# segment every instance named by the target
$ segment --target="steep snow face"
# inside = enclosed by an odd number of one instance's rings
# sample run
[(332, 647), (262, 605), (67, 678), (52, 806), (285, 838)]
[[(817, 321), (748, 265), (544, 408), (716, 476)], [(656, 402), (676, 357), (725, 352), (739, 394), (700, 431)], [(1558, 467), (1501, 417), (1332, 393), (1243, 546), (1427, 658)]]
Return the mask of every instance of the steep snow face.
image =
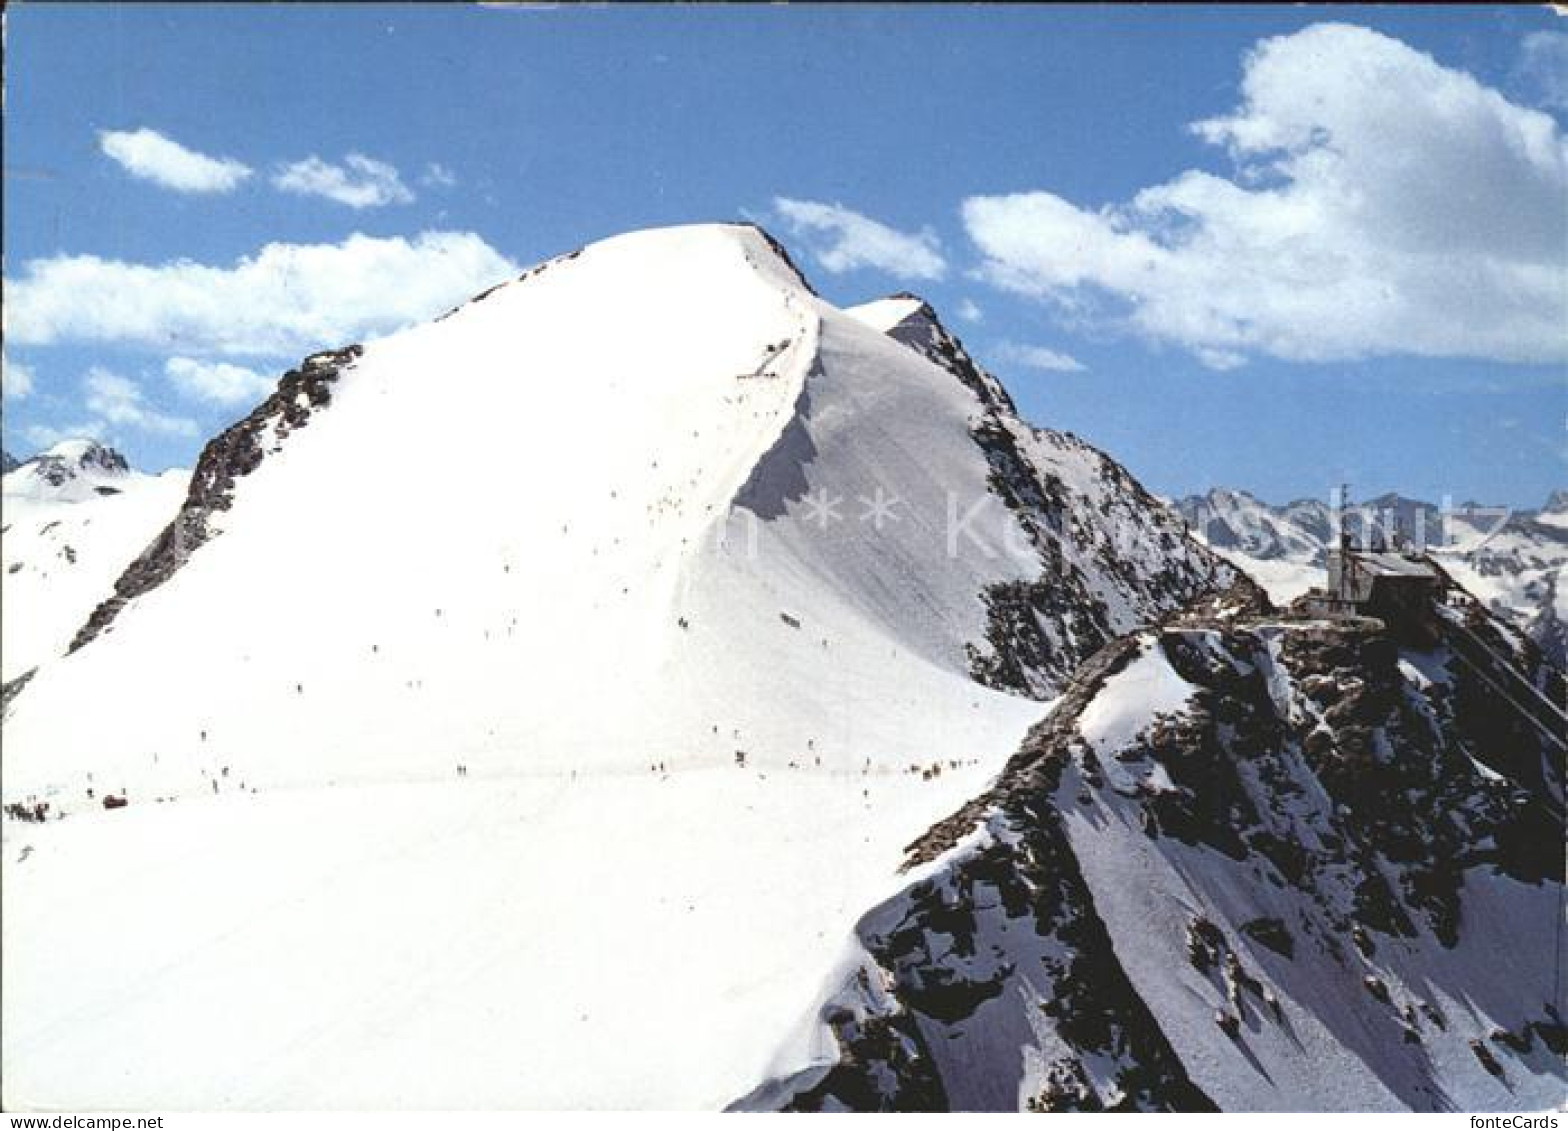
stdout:
[[(5, 823), (6, 923), (4, 1029), (8, 1099), (81, 1106), (396, 1106), (720, 1106), (804, 1051), (779, 1049), (771, 1022), (797, 1008), (832, 967), (852, 911), (880, 898), (904, 843), (985, 784), (1097, 634), (1158, 614), (1223, 571), (1202, 549), (1178, 544), (1174, 571), (1131, 581), (1151, 560), (1118, 556), (1111, 535), (1073, 539), (1057, 586), (1046, 530), (1091, 531), (1115, 505), (1144, 517), (1144, 500), (1098, 452), (1029, 435), (984, 385), (816, 297), (768, 237), (749, 227), (697, 227), (621, 236), (542, 265), (424, 327), (305, 360), (269, 399), (205, 450), (179, 515), (122, 576), (62, 661), (46, 666), (11, 703), (5, 726), (5, 801), (45, 820)], [(170, 962), (164, 929), (111, 952), (60, 941), (104, 905), (114, 903), (171, 925), (184, 957)], [(1014, 680), (974, 680), (980, 660), (1004, 667), (1011, 638), (995, 632), (997, 592), (1020, 587), (1020, 633), (1050, 639)], [(167, 885), (185, 851), (202, 856), (201, 883)], [(66, 1019), (89, 1007), (104, 1021), (87, 1048)], [(683, 1040), (668, 1040), (667, 1020), (701, 1011)], [(386, 461), (380, 452), (418, 444), (421, 461)]]
[[(925, 723), (898, 724), (881, 744), (835, 742), (798, 721), (821, 717), (822, 678), (804, 678), (827, 662), (852, 687), (897, 684), (888, 669), (904, 659), (911, 698), (942, 681), (954, 719), (967, 722), (983, 692), (945, 676), (965, 672), (964, 644), (983, 633), (983, 585), (1026, 574), (1031, 560), (1002, 547), (1005, 529), (984, 532), (992, 543), (949, 558), (941, 535), (948, 490), (967, 501), (985, 494), (986, 462), (965, 431), (966, 391), (941, 371), (818, 302), (760, 237), (744, 229), (694, 228), (613, 239), (502, 288), (440, 321), (317, 365), (335, 370), (331, 384), (300, 389), (313, 411), (296, 421), (269, 414), (238, 475), (197, 466), (196, 487), (230, 481), (165, 580), (133, 598), (92, 642), (28, 687), (6, 728), (14, 748), (49, 745), (47, 766), (18, 757), (8, 779), (57, 788), (65, 765), (129, 778), (154, 795), (191, 792), (220, 764), (258, 785), (447, 774), (461, 760), (476, 773), (511, 771), (522, 748), (532, 769), (629, 768), (674, 757), (712, 766), (746, 756), (780, 765), (811, 752), (845, 764), (934, 753)], [(362, 454), (414, 436), (446, 439), (454, 458), (407, 463), (365, 465)], [(880, 533), (857, 517), (876, 484), (904, 501)], [(115, 688), (123, 707), (74, 718), (68, 705), (86, 688)], [(759, 704), (785, 731), (750, 732), (728, 703)], [(588, 683), (614, 697), (616, 711), (569, 709)], [(804, 679), (779, 683), (791, 664)]]
[(984, 643), (968, 646), (972, 674), (989, 686), (1044, 698), (1057, 692), (1081, 661), (1114, 637), (1173, 612), (1201, 596), (1226, 588), (1235, 577), (1232, 568), (1189, 538), (1179, 517), (1147, 492), (1116, 462), (1071, 434), (1030, 427), (1018, 417), (1012, 401), (996, 378), (979, 367), (926, 304), (910, 296), (896, 296), (849, 312), (943, 368), (969, 390), (980, 406), (969, 418), (970, 435), (986, 457), (988, 490), (963, 517), (983, 517), (987, 508), (1011, 515), (1014, 524), (1005, 527), (1011, 545), (1021, 535), (1024, 559), (1033, 563), (1022, 579), (995, 582), (985, 590), (987, 613)]
[(741, 1106), (885, 1109), (1533, 1110), (1562, 1102), (1568, 1041), (1559, 994), (1563, 857), (1561, 739), (1542, 729), (1532, 698), (1536, 690), (1561, 703), (1562, 677), (1515, 652), (1484, 616), (1447, 620), (1441, 646), (1415, 653), (1368, 629), (1244, 616), (1197, 618), (1118, 641), (1089, 662), (993, 789), (917, 842), (909, 885), (860, 919), (844, 977), (818, 1014), (833, 1053), (748, 1095)]
[(5, 614), (0, 620), (0, 680), (8, 682), (65, 652), (75, 632), (110, 591), (121, 570), (175, 514), (189, 474), (175, 469), (152, 477), (131, 470), (118, 452), (86, 440), (61, 443), (5, 474), (0, 497), (0, 584), (4, 592)]
[[(217, 440), (197, 467), (185, 512), (62, 664), (30, 685), (7, 725), (13, 747), (49, 746), (47, 763), (18, 757), (8, 780), (80, 803), (86, 770), (137, 781), (154, 796), (201, 790), (219, 764), (259, 786), (444, 774), (459, 760), (479, 772), (508, 772), (523, 748), (533, 768), (626, 767), (677, 758), (708, 766), (746, 758), (904, 764), (966, 746), (965, 730), (984, 693), (954, 677), (978, 672), (994, 687), (1047, 697), (1077, 661), (1113, 635), (1171, 610), (1224, 575), (1211, 556), (1154, 525), (1161, 511), (1114, 463), (1071, 438), (1027, 430), (953, 342), (935, 363), (888, 335), (819, 301), (761, 234), (746, 228), (700, 227), (623, 236), (545, 265), (428, 326), (305, 363), (251, 418)], [(932, 702), (931, 718), (884, 709), (849, 736), (812, 733), (826, 703), (864, 688), (901, 687), (898, 702)], [(365, 466), (363, 453), (417, 435), (430, 460)], [(614, 693), (616, 712), (558, 709), (580, 700), (585, 680)], [(84, 688), (112, 688), (124, 709), (72, 712)], [(1027, 641), (1036, 662), (1015, 663), (1015, 637)], [(454, 449), (443, 465), (432, 437)]]

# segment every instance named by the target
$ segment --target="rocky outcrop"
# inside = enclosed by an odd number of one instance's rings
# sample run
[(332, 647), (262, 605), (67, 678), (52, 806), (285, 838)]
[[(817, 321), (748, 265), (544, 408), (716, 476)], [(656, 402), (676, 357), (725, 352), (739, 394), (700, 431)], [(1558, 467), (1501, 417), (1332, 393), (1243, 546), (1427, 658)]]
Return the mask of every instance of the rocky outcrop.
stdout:
[(750, 229), (763, 239), (771, 251), (793, 274), (799, 284), (809, 293), (814, 295), (818, 293), (781, 242), (763, 227), (754, 223), (746, 222), (738, 226)]
[(993, 585), (979, 596), (987, 608), (986, 639), (969, 643), (968, 651), (972, 676), (987, 686), (1045, 700), (1058, 692), (1081, 662), (1118, 635), (1159, 620), (1199, 598), (1226, 589), (1236, 577), (1234, 569), (1188, 536), (1179, 518), (1144, 489), (1119, 463), (1073, 435), (1026, 425), (1001, 383), (978, 365), (923, 301), (906, 294), (893, 297), (918, 304), (886, 333), (954, 375), (980, 402), (969, 432), (989, 465), (989, 487), (1015, 517), (1040, 563), (1036, 578)]
[(97, 607), (71, 643), (72, 653), (108, 630), (127, 603), (163, 584), (182, 567), (192, 553), (217, 534), (213, 516), (231, 508), (237, 481), (258, 469), (268, 455), (276, 452), (291, 433), (306, 426), (314, 414), (331, 404), (333, 384), (363, 351), (358, 344), (314, 354), (282, 376), (275, 391), (242, 420), (226, 429), (205, 446), (194, 470), (186, 500), (175, 518), (128, 567), (116, 582), (113, 595)]
[(26, 670), (18, 676), (0, 685), (0, 717), (3, 717), (12, 702), (21, 692), (37, 672), (37, 667)]
[(79, 439), (61, 442), (28, 460), (19, 463), (7, 457), (6, 473), (23, 468), (38, 488), (59, 490), (79, 479), (92, 480), (125, 476), (131, 471), (127, 459), (117, 450), (92, 440)]
[(909, 292), (900, 292), (890, 297), (918, 304), (913, 311), (886, 332), (889, 336), (914, 350), (953, 374), (977, 395), (986, 409), (1017, 415), (1016, 406), (999, 380), (978, 366), (957, 337), (947, 330), (928, 303)]
[[(1559, 916), (1564, 865), (1561, 749), (1529, 718), (1500, 702), (1501, 669), (1484, 670), (1451, 621), (1437, 648), (1412, 652), (1369, 621), (1348, 625), (1277, 618), (1245, 591), (1108, 645), (1084, 665), (990, 790), (910, 845), (910, 884), (862, 918), (854, 931), (859, 983), (881, 986), (881, 997), (830, 995), (823, 1021), (850, 1005), (899, 1029), (908, 1061), (857, 1051), (769, 1106), (854, 1106), (869, 1093), (878, 1105), (1049, 1110), (1375, 1106), (1435, 1110), (1468, 1106), (1529, 1108), (1560, 1100), (1568, 1075), (1554, 1049), (1565, 1041), (1552, 924)], [(1467, 631), (1515, 682), (1561, 696), (1554, 672), (1475, 612)], [(903, 1071), (921, 1060), (919, 1088), (905, 1092)], [(1311, 1049), (1338, 1049), (1331, 1064)]]

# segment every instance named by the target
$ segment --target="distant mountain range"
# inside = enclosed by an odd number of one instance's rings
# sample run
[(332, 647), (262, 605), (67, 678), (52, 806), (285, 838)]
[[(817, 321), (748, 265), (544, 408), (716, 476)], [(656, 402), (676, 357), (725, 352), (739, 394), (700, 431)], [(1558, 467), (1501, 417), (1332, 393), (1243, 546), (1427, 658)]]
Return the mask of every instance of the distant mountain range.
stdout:
[(1184, 498), (1176, 504), (1196, 537), (1256, 577), (1277, 601), (1287, 601), (1321, 581), (1325, 553), (1340, 529), (1348, 529), (1364, 544), (1380, 540), (1389, 545), (1401, 540), (1429, 551), (1455, 579), (1502, 617), (1527, 633), (1561, 669), (1568, 663), (1568, 491), (1554, 491), (1539, 510), (1511, 510), (1468, 503), (1450, 508), (1389, 494), (1338, 510), (1325, 501), (1309, 499), (1274, 506), (1240, 490), (1220, 488)]

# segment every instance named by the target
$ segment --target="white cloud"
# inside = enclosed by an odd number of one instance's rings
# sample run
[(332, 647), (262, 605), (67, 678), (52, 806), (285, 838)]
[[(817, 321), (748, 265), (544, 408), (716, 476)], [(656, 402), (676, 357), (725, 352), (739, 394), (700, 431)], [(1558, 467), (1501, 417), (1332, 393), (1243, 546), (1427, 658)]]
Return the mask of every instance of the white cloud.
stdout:
[(518, 269), (473, 232), (426, 232), (412, 239), (352, 235), (339, 244), (271, 244), (229, 266), (211, 266), (182, 260), (153, 266), (85, 255), (65, 255), (30, 261), (9, 285), (3, 310), (6, 335), (17, 345), (44, 345), (64, 341), (114, 342), (188, 355), (214, 354), (291, 357), (379, 334), (432, 317)]
[(296, 194), (318, 196), (358, 209), (411, 202), (415, 196), (403, 183), (397, 169), (391, 165), (357, 153), (346, 155), (342, 166), (328, 163), (315, 156), (283, 166), (272, 178), (272, 184), (279, 190)]
[(1258, 44), (1245, 61), (1241, 104), (1232, 115), (1195, 124), (1199, 137), (1227, 148), (1238, 169), (1233, 180), (1194, 170), (1138, 193), (1130, 203), (1090, 211), (1048, 192), (971, 198), (962, 205), (966, 229), (985, 257), (979, 275), (1000, 287), (1057, 303), (1078, 314), (1104, 315), (1108, 298), (1125, 323), (1153, 338), (1179, 343), (1216, 368), (1228, 368), (1257, 353), (1308, 362), (1400, 353), (1542, 363), (1568, 358), (1568, 289), (1563, 286), (1562, 250), (1568, 243), (1568, 144), (1550, 116), (1510, 103), (1495, 91), (1396, 40), (1363, 28), (1325, 23)]
[(0, 397), (11, 400), (23, 400), (32, 393), (35, 382), (35, 375), (30, 367), (0, 354)]
[(165, 375), (184, 396), (223, 405), (234, 405), (258, 401), (270, 393), (276, 385), (276, 379), (241, 366), (221, 361), (205, 361), (182, 357), (172, 357), (165, 362)]
[(179, 192), (211, 194), (226, 193), (238, 187), (253, 171), (243, 163), (231, 158), (214, 158), (189, 149), (148, 127), (131, 131), (101, 131), (98, 138), (101, 150), (133, 176)]
[(1199, 346), (1194, 351), (1195, 355), (1205, 367), (1220, 372), (1241, 368), (1246, 364), (1247, 358), (1242, 354), (1232, 351)]
[(197, 433), (197, 426), (194, 420), (164, 414), (148, 405), (139, 386), (129, 379), (99, 367), (94, 367), (87, 372), (82, 381), (85, 408), (103, 425), (125, 427), (148, 433), (191, 437)]
[(957, 308), (958, 316), (965, 321), (975, 323), (983, 322), (984, 312), (972, 299), (964, 298), (960, 302)]
[(1087, 369), (1081, 362), (1068, 354), (1040, 346), (1005, 342), (996, 349), (995, 356), (1001, 361), (1039, 370), (1062, 372), (1082, 372)]
[(1519, 72), (1525, 80), (1537, 89), (1542, 103), (1560, 111), (1568, 111), (1568, 32), (1543, 30), (1528, 34), (1522, 42), (1519, 64)]
[(935, 280), (944, 277), (947, 264), (941, 253), (939, 239), (928, 229), (915, 233), (902, 232), (839, 205), (779, 197), (773, 201), (776, 212), (785, 220), (794, 236), (804, 241), (822, 267), (834, 275), (858, 268), (877, 268), (897, 278)]
[(55, 426), (39, 423), (29, 425), (23, 429), (23, 435), (30, 446), (41, 452), (63, 441), (74, 439), (86, 439), (103, 440), (106, 429), (104, 422), (96, 420), (87, 420), (73, 425)]
[(449, 188), (457, 185), (457, 177), (452, 171), (440, 163), (434, 162), (427, 164), (421, 178), (421, 183), (428, 186), (444, 188)]

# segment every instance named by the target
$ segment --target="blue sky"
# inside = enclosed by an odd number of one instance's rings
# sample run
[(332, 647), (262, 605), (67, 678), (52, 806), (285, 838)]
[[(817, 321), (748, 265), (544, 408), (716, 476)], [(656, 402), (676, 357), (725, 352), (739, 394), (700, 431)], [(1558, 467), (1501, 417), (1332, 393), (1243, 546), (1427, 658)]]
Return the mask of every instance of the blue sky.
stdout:
[(1568, 107), (1568, 24), (1538, 9), (776, 8), (570, 9), (434, 6), (21, 6), (8, 8), (5, 137), (6, 449), (24, 455), (56, 435), (95, 430), (148, 469), (191, 462), (206, 436), (246, 412), (270, 379), (301, 355), (435, 313), (517, 267), (624, 229), (754, 217), (782, 238), (826, 297), (845, 304), (908, 288), (921, 293), (1013, 391), (1028, 418), (1099, 443), (1160, 493), (1242, 485), (1274, 500), (1321, 494), (1345, 477), (1362, 497), (1386, 490), (1532, 506), (1565, 482), (1568, 334), (1564, 114)]

